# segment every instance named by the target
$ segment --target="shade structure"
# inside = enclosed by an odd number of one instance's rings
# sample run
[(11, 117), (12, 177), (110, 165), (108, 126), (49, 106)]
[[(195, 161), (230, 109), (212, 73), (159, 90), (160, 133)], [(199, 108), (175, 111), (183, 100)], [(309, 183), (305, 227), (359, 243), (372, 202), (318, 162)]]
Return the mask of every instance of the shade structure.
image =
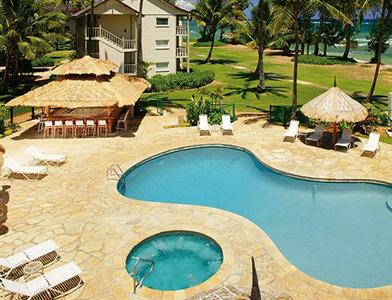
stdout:
[(133, 77), (123, 74), (119, 74), (110, 78), (103, 76), (99, 77), (91, 76), (63, 76), (43, 86), (37, 88), (23, 95), (12, 100), (5, 105), (8, 106), (57, 107), (72, 108), (121, 106), (134, 105), (143, 93), (150, 85), (147, 81), (141, 78)]
[(343, 121), (356, 123), (364, 120), (368, 117), (368, 112), (366, 108), (346, 94), (342, 90), (337, 87), (334, 87), (302, 106), (301, 110), (307, 117), (325, 122), (336, 123)]
[(86, 55), (83, 58), (70, 61), (63, 64), (54, 69), (50, 74), (59, 76), (74, 75), (93, 75), (100, 76), (105, 75), (109, 76), (114, 69), (118, 68), (118, 65), (110, 61), (97, 59), (91, 57)]

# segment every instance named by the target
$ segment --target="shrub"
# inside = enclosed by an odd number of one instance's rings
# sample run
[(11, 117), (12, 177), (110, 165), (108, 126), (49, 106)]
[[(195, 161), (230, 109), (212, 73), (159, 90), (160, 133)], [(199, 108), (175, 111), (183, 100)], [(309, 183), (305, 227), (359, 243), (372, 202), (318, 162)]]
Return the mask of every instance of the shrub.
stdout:
[(306, 55), (300, 55), (298, 59), (299, 63), (307, 64), (322, 65), (346, 64), (353, 64), (357, 62), (355, 60), (350, 58), (346, 60), (341, 57), (335, 56), (326, 56)]
[(32, 67), (45, 67), (54, 66), (55, 64), (55, 60), (53, 58), (46, 56), (44, 56), (31, 62)]
[(200, 97), (199, 99), (193, 99), (187, 106), (186, 112), (187, 114), (187, 122), (193, 126), (197, 125), (199, 119), (199, 115), (204, 114), (208, 115), (208, 122), (211, 124), (220, 124), (223, 114), (227, 114), (222, 107), (221, 103), (216, 103), (212, 100), (207, 98)]
[(6, 129), (6, 120), (8, 117), (8, 110), (6, 106), (2, 105), (0, 107), (0, 134), (4, 134), (4, 133)]
[(159, 92), (171, 90), (176, 89), (184, 89), (197, 88), (208, 84), (214, 80), (215, 75), (213, 71), (195, 71), (191, 73), (178, 72), (174, 74), (162, 75), (158, 74), (150, 78), (149, 81), (151, 84), (151, 91), (155, 92)]

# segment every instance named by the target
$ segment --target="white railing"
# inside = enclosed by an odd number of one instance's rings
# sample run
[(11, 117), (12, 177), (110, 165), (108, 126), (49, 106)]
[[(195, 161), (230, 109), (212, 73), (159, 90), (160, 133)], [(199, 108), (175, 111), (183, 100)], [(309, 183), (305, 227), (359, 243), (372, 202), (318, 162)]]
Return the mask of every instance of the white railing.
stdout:
[(188, 52), (187, 48), (177, 48), (176, 51), (176, 58), (188, 57)]
[(188, 27), (186, 26), (176, 26), (176, 35), (188, 35)]
[(127, 74), (135, 75), (137, 72), (137, 65), (135, 64), (124, 64), (124, 73)]
[[(101, 38), (106, 40), (125, 50), (129, 50), (136, 49), (136, 40), (130, 39), (121, 38), (117, 36), (109, 31), (105, 29), (100, 26), (101, 27), (94, 27), (92, 30), (92, 38)], [(88, 37), (90, 36), (89, 29), (88, 31)]]

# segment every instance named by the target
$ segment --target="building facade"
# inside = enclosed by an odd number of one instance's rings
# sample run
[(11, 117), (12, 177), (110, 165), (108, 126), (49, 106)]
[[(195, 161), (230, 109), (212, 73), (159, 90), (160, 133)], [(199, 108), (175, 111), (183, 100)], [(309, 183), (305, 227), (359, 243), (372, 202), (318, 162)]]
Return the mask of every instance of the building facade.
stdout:
[[(120, 66), (118, 72), (135, 75), (137, 68), (137, 25), (139, 0), (103, 0), (95, 4), (93, 17), (89, 7), (73, 15), (76, 25), (75, 35), (77, 56), (81, 57), (89, 53), (96, 58), (110, 60)], [(143, 0), (142, 35), (143, 60), (148, 66), (147, 76), (174, 73), (182, 69), (189, 69), (189, 23), (190, 17), (189, 13), (163, 0)], [(91, 31), (88, 26), (92, 16), (94, 26)]]

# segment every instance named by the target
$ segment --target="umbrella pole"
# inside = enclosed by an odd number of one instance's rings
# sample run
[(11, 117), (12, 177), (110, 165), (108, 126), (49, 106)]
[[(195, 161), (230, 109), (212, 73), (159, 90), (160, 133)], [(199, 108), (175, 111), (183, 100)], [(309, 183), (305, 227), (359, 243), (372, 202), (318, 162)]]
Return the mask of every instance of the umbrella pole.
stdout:
[(333, 144), (335, 144), (337, 140), (337, 124), (335, 121), (333, 124)]

